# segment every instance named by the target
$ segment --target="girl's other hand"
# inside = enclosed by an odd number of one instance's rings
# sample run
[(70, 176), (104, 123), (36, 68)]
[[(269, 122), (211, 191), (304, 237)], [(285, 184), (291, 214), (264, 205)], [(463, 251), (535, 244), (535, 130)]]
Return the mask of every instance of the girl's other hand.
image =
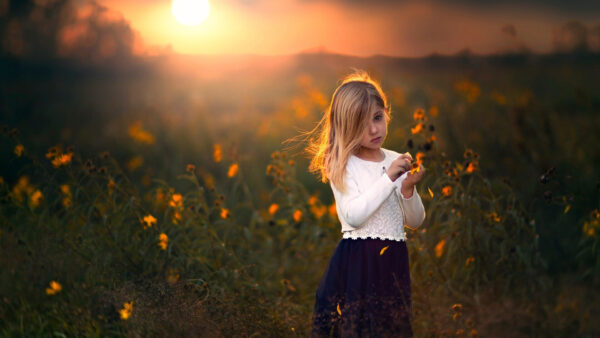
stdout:
[(394, 181), (407, 171), (411, 170), (413, 159), (411, 155), (407, 152), (408, 153), (402, 154), (391, 163), (390, 166), (386, 172), (392, 181)]

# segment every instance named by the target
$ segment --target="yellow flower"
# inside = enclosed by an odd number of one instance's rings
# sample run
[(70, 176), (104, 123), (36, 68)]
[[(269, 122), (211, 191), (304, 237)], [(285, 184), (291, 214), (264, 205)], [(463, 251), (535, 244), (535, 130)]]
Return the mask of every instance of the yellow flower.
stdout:
[(220, 144), (214, 144), (213, 157), (215, 162), (220, 162), (222, 159), (222, 152)]
[(141, 121), (137, 121), (131, 125), (130, 126), (128, 130), (130, 137), (131, 137), (136, 141), (141, 143), (152, 144), (153, 144), (155, 140), (153, 135), (146, 131), (142, 129)]
[(169, 205), (172, 207), (176, 208), (177, 207), (181, 207), (183, 202), (182, 199), (182, 195), (180, 194), (173, 194), (171, 200), (169, 201)]
[(293, 215), (293, 219), (297, 222), (299, 222), (301, 220), (302, 216), (302, 210), (301, 212), (298, 208), (297, 211), (296, 209)]
[(237, 163), (233, 163), (229, 168), (228, 173), (228, 177), (233, 177), (237, 174), (239, 167)]
[(450, 186), (446, 186), (442, 188), (442, 194), (445, 196), (450, 196), (448, 195), (452, 194), (452, 187)]
[(182, 215), (179, 211), (175, 211), (172, 216), (172, 221), (174, 224), (178, 224), (182, 219)]
[(423, 120), (424, 118), (424, 110), (420, 108), (418, 110), (417, 108), (413, 114), (413, 118), (415, 121), (419, 120)]
[(131, 316), (133, 308), (133, 301), (131, 301), (123, 304), (123, 308), (119, 310), (120, 315), (121, 319), (126, 320)]
[(21, 144), (19, 144), (15, 146), (14, 151), (17, 157), (23, 156), (22, 155), (24, 151), (24, 146)]
[(274, 215), (277, 211), (279, 208), (278, 204), (274, 203), (269, 207), (269, 213), (270, 215)]
[(46, 288), (46, 294), (49, 295), (54, 295), (61, 291), (62, 289), (62, 285), (55, 281), (51, 281), (50, 283), (50, 287), (48, 288)]
[(315, 205), (318, 200), (317, 196), (314, 196), (314, 195), (309, 198), (308, 203), (310, 205)]
[(178, 280), (180, 276), (177, 270), (172, 268), (169, 268), (169, 271), (167, 275), (167, 282), (170, 283), (174, 283)]
[(494, 221), (499, 223), (501, 221), (501, 217), (495, 212), (491, 212), (489, 215), (490, 218), (494, 220)]
[(330, 217), (335, 218), (337, 215), (337, 211), (336, 204), (335, 202), (329, 206), (328, 210)]
[(220, 216), (221, 216), (221, 218), (225, 219), (229, 217), (230, 215), (230, 213), (228, 209), (226, 208), (222, 208)]
[(187, 164), (186, 169), (186, 171), (192, 173), (190, 172), (194, 172), (195, 168), (195, 165), (191, 164)]
[(439, 110), (437, 106), (431, 106), (429, 110), (429, 114), (433, 117), (435, 117), (439, 114)]
[(432, 198), (434, 197), (434, 194), (432, 190), (428, 187), (428, 189), (429, 193)]
[(35, 190), (31, 196), (30, 197), (30, 201), (32, 206), (35, 207), (39, 206), (40, 203), (43, 198), (43, 196), (40, 190)]
[(440, 258), (442, 256), (445, 244), (446, 244), (446, 240), (444, 239), (440, 240), (442, 241), (437, 242), (439, 243), (435, 246), (435, 254), (437, 258)]
[(139, 167), (143, 164), (143, 157), (139, 156), (135, 156), (127, 163), (127, 167), (129, 171), (133, 171)]
[(155, 217), (150, 214), (149, 214), (143, 218), (144, 225), (144, 229), (151, 227), (154, 224), (156, 224), (157, 220)]
[(414, 134), (421, 133), (419, 132), (423, 131), (423, 127), (424, 127), (423, 123), (418, 123), (415, 127), (411, 128), (411, 133)]
[(109, 195), (112, 195), (114, 191), (115, 185), (115, 183), (113, 179), (111, 178), (107, 184)]
[(380, 255), (384, 255), (382, 254), (387, 250), (389, 246), (387, 246), (383, 247), (380, 251)]
[(570, 205), (566, 205), (566, 206), (563, 213), (565, 214), (570, 210), (571, 206)]
[(312, 205), (310, 208), (310, 210), (317, 218), (321, 218), (327, 211), (327, 207), (322, 205), (318, 207), (316, 205)]
[(475, 258), (471, 256), (467, 258), (465, 262), (465, 266), (467, 266), (475, 261)]
[(337, 307), (337, 311), (340, 316), (341, 316), (342, 312), (341, 314), (341, 310), (338, 302)]
[(71, 162), (73, 154), (71, 151), (70, 153), (57, 155), (51, 162), (52, 162), (53, 166), (57, 168), (61, 166), (69, 164)]
[(467, 170), (466, 168), (467, 173), (473, 173), (477, 168), (477, 163), (475, 162), (470, 162), (468, 165)]
[(158, 244), (159, 246), (162, 250), (166, 250), (168, 245), (168, 237), (165, 233), (161, 233), (159, 236), (159, 242)]
[(455, 304), (451, 307), (453, 311), (461, 311), (462, 309), (462, 305), (460, 303), (456, 303), (458, 304)]

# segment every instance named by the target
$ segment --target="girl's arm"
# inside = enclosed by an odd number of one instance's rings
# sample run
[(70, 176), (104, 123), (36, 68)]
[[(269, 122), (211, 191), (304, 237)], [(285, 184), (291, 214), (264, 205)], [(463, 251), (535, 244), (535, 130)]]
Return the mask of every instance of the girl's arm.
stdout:
[(330, 184), (333, 191), (336, 202), (342, 214), (343, 219), (351, 226), (355, 228), (359, 227), (364, 223), (392, 192), (397, 187), (394, 183), (384, 171), (364, 192), (359, 192), (356, 179), (347, 170), (344, 181), (346, 188), (346, 192), (342, 194), (332, 183)]
[(402, 182), (404, 181), (401, 177), (394, 182), (396, 186), (396, 192), (398, 196), (399, 202), (401, 206), (405, 216), (405, 223), (404, 225), (412, 229), (418, 228), (423, 222), (426, 216), (426, 213), (421, 199), (418, 193), (415, 185), (413, 185), (412, 196), (407, 197), (406, 198), (402, 192)]

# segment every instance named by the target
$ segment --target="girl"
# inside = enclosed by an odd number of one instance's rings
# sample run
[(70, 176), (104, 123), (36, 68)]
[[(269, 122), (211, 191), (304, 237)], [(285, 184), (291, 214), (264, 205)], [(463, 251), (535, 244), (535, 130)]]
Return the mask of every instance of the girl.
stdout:
[(381, 147), (387, 134), (387, 125), (390, 119), (390, 109), (385, 95), (378, 84), (362, 71), (356, 71), (345, 79), (335, 91), (328, 109), (316, 129), (321, 128), (318, 138), (309, 143), (308, 150), (312, 157), (309, 170), (320, 173), (322, 182), (329, 180), (335, 198), (338, 217), (341, 224), (342, 238), (331, 258), (317, 289), (314, 307), (312, 336), (412, 336), (409, 263), (404, 226), (415, 228), (420, 226), (425, 218), (425, 209), (415, 187), (426, 171), (422, 165), (417, 172), (410, 173), (412, 158), (408, 153), (402, 154)]

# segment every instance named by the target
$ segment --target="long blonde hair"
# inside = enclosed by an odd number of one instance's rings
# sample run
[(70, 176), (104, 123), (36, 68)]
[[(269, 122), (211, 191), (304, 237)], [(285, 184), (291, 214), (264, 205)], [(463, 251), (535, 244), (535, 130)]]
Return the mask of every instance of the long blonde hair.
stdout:
[(359, 150), (361, 138), (370, 121), (373, 110), (378, 107), (384, 109), (386, 125), (391, 119), (390, 108), (386, 97), (379, 84), (370, 77), (367, 72), (355, 69), (354, 72), (345, 77), (333, 93), (331, 101), (321, 120), (313, 130), (304, 134), (308, 140), (306, 151), (311, 159), (309, 171), (320, 175), (320, 179), (325, 184), (329, 179), (339, 191), (345, 192), (344, 178), (346, 165), (350, 156)]

